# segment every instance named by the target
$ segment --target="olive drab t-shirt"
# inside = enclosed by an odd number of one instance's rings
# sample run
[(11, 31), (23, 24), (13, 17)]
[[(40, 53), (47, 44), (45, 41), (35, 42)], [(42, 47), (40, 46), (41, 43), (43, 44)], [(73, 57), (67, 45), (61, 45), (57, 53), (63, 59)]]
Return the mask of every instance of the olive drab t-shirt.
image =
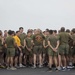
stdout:
[(75, 42), (75, 34), (74, 35), (73, 33), (72, 38)]
[(73, 34), (72, 37), (73, 41), (73, 45), (75, 45), (75, 34)]
[(12, 36), (8, 36), (6, 39), (6, 42), (7, 48), (14, 48), (14, 45), (15, 41), (13, 37)]
[(32, 46), (32, 39), (27, 37), (25, 40), (26, 40), (26, 44), (28, 48), (31, 48)]
[(50, 41), (50, 44), (53, 45), (51, 46), (55, 48), (57, 45), (58, 38), (56, 36), (52, 35), (51, 34), (48, 38), (48, 41)]
[(71, 38), (69, 34), (65, 32), (60, 32), (58, 35), (60, 43), (61, 44), (68, 44), (69, 42), (70, 37)]
[(31, 37), (33, 40), (33, 36), (34, 36), (32, 33)]
[(24, 33), (22, 33), (22, 35), (21, 33), (19, 37), (21, 41), (21, 45), (24, 46), (24, 39), (26, 38), (26, 34)]
[(45, 39), (45, 46), (48, 45), (48, 37), (50, 36), (46, 36)]
[(45, 39), (44, 35), (40, 34), (37, 34), (33, 36), (34, 45), (38, 46), (43, 45), (43, 40)]

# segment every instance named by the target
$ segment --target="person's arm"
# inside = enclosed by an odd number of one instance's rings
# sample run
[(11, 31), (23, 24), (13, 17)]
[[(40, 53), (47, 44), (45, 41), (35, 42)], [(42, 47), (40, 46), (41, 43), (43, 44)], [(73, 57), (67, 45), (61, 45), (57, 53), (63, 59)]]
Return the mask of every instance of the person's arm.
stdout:
[(7, 39), (5, 39), (5, 46), (7, 49)]
[(43, 46), (45, 49), (45, 40), (43, 40)]
[(33, 35), (32, 41), (33, 43), (33, 47), (35, 45), (34, 42), (35, 39), (35, 35)]
[(31, 41), (31, 49), (30, 47), (31, 51), (34, 45), (34, 43), (32, 39)]
[(32, 46), (30, 49), (27, 45), (27, 41), (26, 44), (26, 49), (29, 51), (31, 51)]
[(2, 46), (4, 42), (4, 37), (2, 37)]
[(54, 49), (51, 44), (49, 40), (48, 42), (48, 46), (54, 51)]
[(27, 44), (26, 47), (29, 52), (30, 50), (31, 52), (31, 48), (28, 48)]
[(45, 45), (45, 40), (43, 40), (43, 47), (46, 48), (49, 46), (47, 45)]
[(24, 38), (24, 44), (23, 48), (27, 47), (26, 46), (26, 40)]
[(57, 44), (55, 50), (57, 50), (59, 46), (59, 41), (58, 39)]

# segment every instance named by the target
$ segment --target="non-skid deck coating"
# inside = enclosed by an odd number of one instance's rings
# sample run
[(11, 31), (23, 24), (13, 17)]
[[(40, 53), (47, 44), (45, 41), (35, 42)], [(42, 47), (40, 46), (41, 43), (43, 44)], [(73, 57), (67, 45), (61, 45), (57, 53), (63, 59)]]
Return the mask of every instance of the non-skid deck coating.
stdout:
[(35, 68), (37, 69), (29, 68), (21, 68), (14, 71), (5, 69), (0, 69), (0, 75), (75, 75), (75, 69), (68, 71), (57, 71), (59, 72), (54, 71), (50, 72), (49, 73), (48, 68)]

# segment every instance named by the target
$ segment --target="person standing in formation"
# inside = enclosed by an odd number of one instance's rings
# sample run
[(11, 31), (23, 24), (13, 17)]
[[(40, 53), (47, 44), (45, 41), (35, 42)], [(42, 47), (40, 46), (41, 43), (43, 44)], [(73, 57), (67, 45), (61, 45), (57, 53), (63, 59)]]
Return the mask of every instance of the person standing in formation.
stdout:
[[(62, 66), (63, 70), (67, 70), (67, 59), (69, 52), (69, 40), (71, 40), (71, 36), (66, 32), (65, 33), (65, 28), (63, 27), (62, 26), (59, 34), (58, 33), (60, 43), (59, 48), (59, 68), (61, 69)], [(63, 58), (63, 62), (62, 64), (62, 60)]]
[(7, 36), (5, 43), (6, 41), (7, 53), (7, 69), (15, 70), (16, 69), (13, 64), (14, 64), (13, 57), (14, 59), (15, 53), (15, 41), (13, 37), (13, 31), (9, 30), (8, 33), (8, 38)]
[[(49, 44), (48, 50), (49, 62), (49, 71), (52, 71), (52, 65), (55, 64), (56, 70), (58, 70), (57, 66), (58, 67), (57, 59), (58, 55), (59, 40), (53, 33), (53, 30), (48, 31), (50, 32), (50, 35), (48, 39), (48, 46)], [(53, 60), (54, 58), (54, 63), (51, 61), (53, 61), (52, 58)]]
[[(43, 41), (45, 37), (43, 36), (43, 34), (42, 34), (40, 29), (37, 29), (35, 30), (35, 33), (33, 37), (33, 42), (34, 42), (34, 48), (33, 48), (33, 58), (34, 58), (34, 61), (33, 61), (34, 65), (33, 65), (33, 68), (36, 68), (36, 64), (38, 63), (40, 68), (42, 67), (43, 63), (42, 63), (42, 49), (43, 49)], [(38, 56), (38, 57), (37, 56)], [(37, 59), (38, 58), (38, 59)]]

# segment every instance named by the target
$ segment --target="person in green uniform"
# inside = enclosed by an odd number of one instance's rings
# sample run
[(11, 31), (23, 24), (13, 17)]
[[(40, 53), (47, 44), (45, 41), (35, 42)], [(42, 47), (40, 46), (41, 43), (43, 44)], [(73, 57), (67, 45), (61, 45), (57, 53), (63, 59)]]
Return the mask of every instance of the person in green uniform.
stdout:
[(4, 59), (4, 63), (6, 66), (6, 54), (7, 50), (5, 42), (6, 38), (8, 35), (8, 31), (6, 30), (4, 30), (4, 32), (3, 39), (4, 37), (3, 47)]
[(1, 30), (0, 31), (0, 68), (4, 68), (3, 63), (4, 65), (3, 56), (4, 54), (3, 49), (3, 45), (4, 39), (2, 35), (3, 34)]
[(19, 28), (20, 36), (19, 37), (21, 42), (22, 52), (23, 56), (21, 56), (23, 61), (23, 64), (21, 64), (22, 66), (20, 67), (24, 67), (25, 63), (26, 65), (25, 55), (25, 51), (26, 41), (25, 43), (26, 34), (22, 31), (24, 31), (24, 28), (22, 27)]
[[(32, 62), (33, 58), (32, 60), (33, 54), (33, 50), (32, 52), (33, 46), (33, 41), (31, 37), (31, 31), (28, 31), (27, 34), (27, 36), (25, 40), (26, 42), (26, 60), (29, 64), (29, 66), (32, 66), (33, 60)], [(29, 60), (27, 60), (27, 57), (29, 57)]]
[(45, 29), (47, 30), (44, 32), (45, 39), (43, 41), (43, 65), (46, 65), (48, 62), (48, 40), (47, 40), (50, 34), (49, 33), (49, 29)]
[[(67, 62), (65, 61), (67, 61), (66, 57), (68, 56), (69, 52), (69, 41), (71, 38), (71, 37), (66, 31), (65, 33), (65, 28), (63, 27), (61, 27), (61, 30), (59, 31), (61, 31), (58, 35), (60, 43), (59, 48), (59, 69), (62, 65), (63, 69), (64, 70), (68, 69), (66, 68), (67, 66)], [(63, 66), (62, 63), (62, 57), (63, 59)]]
[(51, 59), (54, 59), (55, 67), (56, 65), (56, 71), (57, 69), (57, 64), (58, 66), (57, 59), (58, 53), (59, 41), (57, 37), (53, 34), (53, 30), (48, 31), (50, 32), (50, 35), (48, 39), (48, 46), (49, 44), (48, 50), (49, 62), (49, 71), (53, 70), (52, 69), (52, 67), (53, 61), (52, 63), (53, 60)]
[(28, 29), (28, 32), (32, 33), (31, 34), (31, 38), (33, 38), (33, 30), (32, 29)]
[(15, 70), (17, 68), (14, 68), (13, 64), (13, 62), (14, 64), (13, 59), (15, 55), (15, 50), (14, 45), (15, 47), (15, 41), (12, 35), (13, 33), (10, 29), (8, 32), (8, 36), (5, 41), (6, 42), (7, 50), (7, 69)]
[(33, 37), (34, 46), (33, 51), (34, 55), (33, 53), (34, 60), (33, 64), (34, 63), (33, 67), (36, 68), (36, 63), (38, 63), (37, 61), (37, 57), (38, 55), (39, 66), (40, 67), (42, 67), (42, 52), (43, 44), (44, 36), (42, 34), (40, 29), (36, 29), (35, 32), (34, 36)]
[(75, 67), (75, 28), (72, 29), (72, 34), (73, 44), (72, 51), (73, 49), (72, 53), (73, 59), (72, 61), (74, 62), (72, 62)]
[(26, 37), (26, 34), (22, 31), (24, 31), (23, 27), (20, 27), (19, 29), (20, 33), (20, 37), (19, 35), (21, 42), (21, 44), (24, 49), (25, 46), (25, 42), (24, 41)]
[[(69, 42), (69, 53), (67, 57), (67, 68), (73, 68), (72, 64), (72, 60), (73, 48), (72, 50), (73, 43), (73, 39), (69, 40), (68, 44)], [(70, 29), (66, 29), (66, 32), (72, 37)]]

